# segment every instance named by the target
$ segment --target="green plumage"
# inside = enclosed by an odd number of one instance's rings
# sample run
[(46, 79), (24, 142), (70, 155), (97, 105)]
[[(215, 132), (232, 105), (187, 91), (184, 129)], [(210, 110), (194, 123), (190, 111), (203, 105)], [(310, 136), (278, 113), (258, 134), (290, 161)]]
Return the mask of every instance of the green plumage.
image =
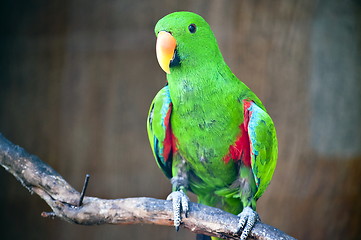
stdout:
[[(176, 12), (166, 16), (159, 21), (155, 28), (156, 35), (161, 31), (166, 31), (172, 34), (177, 43), (176, 52), (179, 62), (170, 66), (170, 72), (167, 76), (168, 86), (164, 87), (156, 96), (152, 103), (149, 114), (147, 127), (151, 146), (158, 164), (168, 177), (179, 177), (186, 180), (186, 186), (175, 185), (173, 190), (182, 187), (195, 193), (198, 197), (200, 203), (221, 208), (234, 214), (240, 213), (244, 207), (249, 206), (255, 209), (256, 201), (263, 193), (271, 180), (276, 165), (277, 155), (277, 143), (275, 129), (272, 121), (258, 97), (243, 83), (234, 75), (224, 61), (215, 38), (209, 26), (205, 20), (196, 14), (187, 12)], [(188, 28), (191, 23), (197, 27), (195, 32), (191, 33)], [(237, 150), (230, 153), (231, 145)], [(247, 158), (251, 162), (247, 166)], [(233, 159), (238, 155), (240, 159)], [(242, 136), (244, 137), (236, 144)]]

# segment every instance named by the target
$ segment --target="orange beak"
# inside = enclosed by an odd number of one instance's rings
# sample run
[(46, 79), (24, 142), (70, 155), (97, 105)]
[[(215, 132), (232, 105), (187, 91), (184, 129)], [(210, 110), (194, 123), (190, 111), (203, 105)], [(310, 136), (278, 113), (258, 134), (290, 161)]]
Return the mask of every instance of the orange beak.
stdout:
[(165, 31), (160, 31), (158, 34), (156, 45), (156, 53), (157, 59), (161, 68), (167, 73), (170, 74), (170, 63), (174, 56), (174, 54), (176, 46), (176, 41), (174, 37), (169, 33)]

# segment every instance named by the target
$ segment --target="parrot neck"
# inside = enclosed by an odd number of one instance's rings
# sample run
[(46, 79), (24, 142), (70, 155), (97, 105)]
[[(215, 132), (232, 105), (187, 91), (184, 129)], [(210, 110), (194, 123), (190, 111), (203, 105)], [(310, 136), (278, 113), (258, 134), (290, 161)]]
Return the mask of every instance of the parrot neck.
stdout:
[(223, 95), (227, 97), (227, 92), (231, 91), (238, 88), (234, 85), (239, 85), (240, 82), (231, 71), (221, 57), (221, 61), (215, 62), (204, 62), (204, 64), (191, 68), (182, 65), (171, 70), (171, 74), (167, 74), (167, 77), (171, 98), (175, 108), (180, 105), (191, 102), (195, 103), (202, 102), (216, 98)]

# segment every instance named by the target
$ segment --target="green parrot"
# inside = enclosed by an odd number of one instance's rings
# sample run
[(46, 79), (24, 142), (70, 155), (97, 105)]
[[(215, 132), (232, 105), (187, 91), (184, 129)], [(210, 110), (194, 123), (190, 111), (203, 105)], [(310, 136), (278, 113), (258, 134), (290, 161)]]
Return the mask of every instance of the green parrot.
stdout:
[(160, 19), (155, 27), (155, 33), (157, 37), (156, 52), (158, 61), (162, 69), (166, 72), (167, 84), (158, 93), (151, 104), (147, 121), (147, 128), (150, 144), (157, 163), (167, 177), (171, 179), (172, 187), (172, 193), (166, 198), (173, 201), (174, 219), (174, 225), (178, 231), (182, 212), (187, 218), (189, 199), (185, 192), (190, 191), (197, 195), (199, 203), (219, 208), (239, 216), (239, 229), (240, 239), (246, 239), (250, 231), (259, 217), (256, 211), (256, 202), (265, 191), (271, 180), (275, 169), (278, 151), (276, 133), (273, 122), (259, 98), (242, 82), (235, 76), (225, 62), (219, 49), (217, 42), (209, 25), (201, 16), (191, 12), (174, 12)]

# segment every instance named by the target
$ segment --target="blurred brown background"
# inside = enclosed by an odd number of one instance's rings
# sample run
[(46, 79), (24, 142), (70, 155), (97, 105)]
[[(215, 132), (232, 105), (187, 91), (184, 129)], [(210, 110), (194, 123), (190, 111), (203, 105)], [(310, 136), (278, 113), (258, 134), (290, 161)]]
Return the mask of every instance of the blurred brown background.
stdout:
[[(165, 198), (171, 190), (169, 182), (157, 167), (148, 144), (145, 125), (149, 105), (156, 92), (165, 84), (165, 75), (158, 65), (155, 56), (155, 39), (153, 28), (157, 20), (168, 13), (179, 10), (189, 10), (201, 14), (212, 26), (226, 60), (232, 69), (262, 100), (269, 111), (277, 127), (280, 153), (278, 165), (271, 185), (259, 202), (258, 210), (264, 222), (274, 226), (299, 239), (361, 239), (361, 38), (361, 1), (313, 0), (240, 1), (236, 0), (169, 1), (165, 0), (98, 0), (94, 1), (76, 0), (20, 0), (16, 1), (4, 0), (0, 8), (0, 131), (9, 139), (50, 164), (72, 185), (80, 191), (86, 172), (92, 175), (87, 195), (109, 198), (140, 196)], [(95, 226), (91, 227), (72, 225), (61, 221), (41, 218), (40, 213), (50, 209), (39, 197), (30, 195), (15, 178), (0, 168), (0, 239), (193, 239), (195, 235), (183, 229), (176, 234), (173, 228), (147, 225), (113, 226)]]

